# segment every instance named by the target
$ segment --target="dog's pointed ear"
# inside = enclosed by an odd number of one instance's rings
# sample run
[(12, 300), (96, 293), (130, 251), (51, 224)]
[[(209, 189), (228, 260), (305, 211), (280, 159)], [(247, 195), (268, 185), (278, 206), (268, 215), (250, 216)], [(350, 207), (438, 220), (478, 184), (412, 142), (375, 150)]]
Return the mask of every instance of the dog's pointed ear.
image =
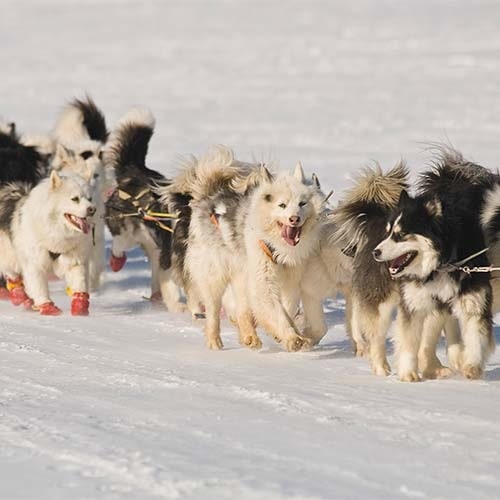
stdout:
[(317, 189), (321, 189), (320, 181), (319, 180), (318, 176), (314, 173), (313, 172), (312, 177), (313, 184)]
[(305, 183), (305, 176), (301, 162), (299, 160), (296, 165), (295, 167), (293, 176), (299, 181), (302, 183)]
[(442, 215), (442, 204), (440, 200), (436, 196), (431, 199), (425, 202), (424, 205), (425, 209), (427, 212), (431, 217), (441, 217)]
[(408, 201), (410, 198), (409, 194), (408, 193), (405, 189), (403, 189), (400, 194), (398, 202), (398, 206), (401, 206), (408, 202)]
[(59, 170), (69, 163), (72, 158), (74, 158), (74, 152), (67, 148), (62, 144), (58, 142), (56, 149), (54, 157), (53, 168)]
[(62, 182), (62, 180), (60, 176), (56, 170), (52, 170), (51, 174), (50, 175), (50, 186), (52, 191), (56, 190), (61, 186)]
[(259, 168), (259, 173), (262, 180), (269, 183), (273, 182), (274, 178), (270, 171), (267, 168), (264, 164), (261, 164)]

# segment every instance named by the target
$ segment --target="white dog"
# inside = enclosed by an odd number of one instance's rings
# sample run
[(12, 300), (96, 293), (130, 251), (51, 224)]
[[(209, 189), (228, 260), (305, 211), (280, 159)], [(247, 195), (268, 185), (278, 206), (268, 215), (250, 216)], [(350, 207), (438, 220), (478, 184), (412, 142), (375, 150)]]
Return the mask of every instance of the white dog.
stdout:
[(32, 189), (26, 184), (12, 183), (0, 188), (0, 244), (2, 251), (0, 262), (0, 270), (8, 279), (7, 285), (11, 295), (12, 302), (17, 305), (23, 303), (27, 307), (32, 307), (44, 315), (56, 315), (62, 312), (52, 301), (49, 294), (48, 279), (52, 273), (65, 279), (72, 294), (71, 311), (73, 315), (87, 315), (89, 311), (89, 300), (86, 268), (91, 242), (92, 218), (97, 210), (92, 198), (92, 191), (86, 179), (74, 174), (62, 176), (54, 170), (51, 175)]
[(91, 98), (88, 97), (84, 100), (75, 99), (64, 107), (57, 120), (53, 133), (54, 140), (57, 146), (52, 168), (65, 173), (68, 169), (91, 179), (91, 184), (97, 193), (93, 200), (97, 209), (92, 238), (92, 247), (89, 262), (89, 285), (91, 290), (97, 290), (100, 286), (102, 274), (105, 268), (105, 242), (104, 229), (105, 202), (116, 185), (114, 177), (114, 169), (106, 167), (103, 161), (103, 149), (109, 135), (103, 113), (97, 107)]

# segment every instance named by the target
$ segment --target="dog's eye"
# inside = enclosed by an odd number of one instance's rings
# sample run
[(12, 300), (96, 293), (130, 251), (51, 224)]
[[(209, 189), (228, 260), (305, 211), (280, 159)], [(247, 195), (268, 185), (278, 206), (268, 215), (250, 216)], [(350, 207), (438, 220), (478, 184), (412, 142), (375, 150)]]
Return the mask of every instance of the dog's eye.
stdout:
[(99, 161), (100, 160), (104, 159), (103, 158), (103, 151), (100, 151), (98, 154)]
[(80, 199), (78, 196), (73, 196), (75, 197), (71, 198), (71, 202), (72, 201), (76, 203), (79, 203)]
[(96, 172), (93, 176), (94, 179), (98, 179), (99, 178), (99, 174), (97, 173)]
[(91, 151), (82, 151), (84, 152), (80, 153), (80, 156), (85, 160), (92, 157), (93, 156), (93, 152)]
[(283, 209), (285, 209), (287, 205), (284, 203), (280, 203), (278, 206)]
[(304, 207), (307, 203), (306, 201), (303, 201), (299, 202), (299, 207)]

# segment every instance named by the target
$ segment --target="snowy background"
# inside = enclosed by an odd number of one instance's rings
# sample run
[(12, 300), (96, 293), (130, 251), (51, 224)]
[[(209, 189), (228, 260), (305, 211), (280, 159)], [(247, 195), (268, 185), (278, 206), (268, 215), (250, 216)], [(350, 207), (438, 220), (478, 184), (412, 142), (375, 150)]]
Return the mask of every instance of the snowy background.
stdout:
[[(54, 283), (54, 298), (67, 312), (60, 318), (43, 318), (0, 303), (0, 499), (240, 499), (244, 500), (381, 498), (483, 499), (500, 497), (500, 353), (491, 358), (484, 381), (469, 382), (461, 378), (412, 384), (372, 376), (366, 361), (353, 358), (343, 327), (343, 302), (328, 302), (329, 334), (315, 352), (286, 354), (268, 338), (259, 354), (239, 347), (233, 327), (224, 323), (224, 352), (209, 352), (204, 348), (200, 323), (192, 323), (189, 317), (152, 309), (142, 297), (148, 294), (148, 267), (138, 250), (131, 254), (125, 270), (108, 277), (101, 292), (93, 296), (91, 318), (71, 318), (62, 283)], [(338, 199), (352, 172), (374, 159), (389, 167), (403, 155), (415, 173), (426, 165), (425, 142), (450, 140), (469, 158), (496, 169), (500, 162), (500, 3), (495, 0), (246, 1), (0, 0), (0, 115), (17, 122), (20, 132), (48, 132), (60, 107), (70, 98), (89, 92), (106, 113), (110, 126), (133, 105), (150, 106), (158, 121), (150, 152), (150, 166), (172, 175), (180, 155), (203, 152), (214, 142), (232, 146), (240, 159), (274, 159), (288, 169), (300, 158), (308, 171), (317, 171), (326, 190), (334, 188)]]

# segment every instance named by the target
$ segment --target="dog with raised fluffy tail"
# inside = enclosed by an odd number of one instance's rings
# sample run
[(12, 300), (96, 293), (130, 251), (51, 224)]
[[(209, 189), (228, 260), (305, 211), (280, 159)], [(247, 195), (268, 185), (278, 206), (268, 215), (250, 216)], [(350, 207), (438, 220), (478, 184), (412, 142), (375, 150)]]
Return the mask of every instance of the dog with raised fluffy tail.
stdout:
[(212, 349), (221, 349), (223, 345), (220, 333), (220, 311), (224, 295), (234, 294), (234, 309), (228, 306), (228, 301), (224, 301), (225, 310), (231, 314), (238, 328), (241, 344), (251, 348), (261, 348), (261, 342), (256, 333), (252, 315), (247, 297), (246, 260), (242, 232), (245, 221), (242, 209), (249, 195), (268, 173), (261, 165), (241, 162), (235, 159), (232, 150), (223, 146), (218, 146), (199, 159), (192, 157), (184, 162), (182, 172), (172, 180), (172, 184), (162, 189), (162, 200), (172, 209), (180, 213), (174, 233), (173, 254), (173, 265), (178, 282), (185, 290), (189, 309), (196, 316), (201, 315), (204, 307), (206, 316), (205, 331), (207, 346)]
[[(417, 196), (411, 197), (403, 190), (397, 204), (388, 218), (384, 239), (373, 249), (373, 255), (377, 262), (387, 266), (391, 278), (400, 286), (401, 300), (396, 329), (396, 337), (399, 378), (404, 381), (416, 381), (420, 379), (419, 352), (426, 320), (450, 313), (458, 320), (463, 341), (461, 368), (466, 378), (475, 379), (482, 375), (486, 361), (494, 348), (494, 338), (492, 330), (492, 292), (489, 272), (466, 272), (463, 266), (487, 268), (490, 264), (486, 251), (488, 243), (496, 239), (500, 225), (500, 199), (497, 194), (500, 190), (500, 182), (497, 176), (483, 167), (464, 160), (461, 154), (450, 148), (442, 148), (434, 162), (434, 167), (421, 175)], [(439, 335), (440, 325), (433, 330)]]
[(91, 243), (91, 227), (96, 208), (92, 201), (92, 191), (87, 180), (75, 174), (61, 176), (54, 170), (51, 175), (33, 187), (24, 183), (13, 183), (3, 186), (0, 190), (0, 245), (2, 249), (0, 260), (0, 271), (6, 276), (12, 302), (16, 305), (23, 303), (26, 307), (33, 307), (43, 315), (56, 315), (62, 312), (52, 301), (49, 294), (48, 279), (52, 273), (65, 279), (72, 294), (71, 311), (73, 315), (87, 315), (89, 311), (89, 299), (86, 266)]
[(107, 168), (103, 161), (104, 147), (109, 135), (104, 114), (88, 95), (85, 99), (74, 99), (63, 108), (57, 119), (53, 132), (53, 136), (55, 144), (55, 153), (51, 168), (63, 172), (70, 170), (83, 176), (91, 178), (91, 184), (96, 192), (94, 199), (97, 209), (93, 234), (93, 244), (89, 261), (89, 281), (91, 290), (98, 290), (105, 267), (105, 241), (104, 228), (105, 202), (115, 186), (114, 172), (112, 168)]
[(146, 158), (150, 140), (154, 131), (155, 119), (148, 109), (132, 109), (120, 120), (110, 137), (106, 147), (105, 162), (114, 169), (116, 180), (118, 186), (106, 203), (106, 223), (113, 237), (110, 264), (113, 271), (118, 272), (126, 262), (126, 251), (138, 246), (142, 247), (148, 258), (152, 268), (151, 289), (151, 301), (156, 302), (163, 302), (170, 311), (175, 312), (185, 310), (180, 300), (180, 290), (172, 280), (171, 261), (171, 235), (172, 225), (170, 221), (163, 221), (146, 215), (150, 213), (163, 213), (166, 208), (159, 200), (160, 196), (156, 191), (157, 185), (168, 185), (169, 181), (161, 173), (146, 167)]
[(385, 231), (389, 215), (397, 205), (402, 191), (408, 187), (408, 171), (404, 163), (401, 162), (385, 174), (378, 165), (372, 168), (367, 168), (356, 178), (354, 187), (347, 191), (340, 205), (334, 212), (333, 219), (337, 227), (336, 239), (343, 246), (345, 254), (352, 255), (353, 276), (352, 281), (352, 315), (351, 324), (353, 341), (355, 345), (355, 351), (358, 356), (368, 356), (371, 362), (373, 372), (378, 375), (388, 375), (390, 370), (385, 347), (386, 335), (392, 320), (392, 314), (399, 302), (398, 284), (391, 277), (386, 264), (374, 262), (372, 252), (379, 243)]

